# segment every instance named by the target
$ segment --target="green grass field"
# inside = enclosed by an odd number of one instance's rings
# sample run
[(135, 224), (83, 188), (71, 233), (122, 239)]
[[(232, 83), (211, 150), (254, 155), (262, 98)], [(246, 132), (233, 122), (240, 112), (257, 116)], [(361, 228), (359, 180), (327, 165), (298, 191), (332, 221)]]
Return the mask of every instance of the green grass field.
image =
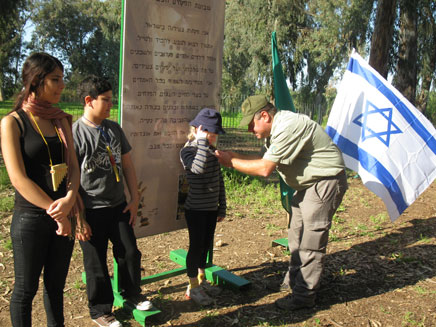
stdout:
[(13, 101), (7, 100), (9, 101), (0, 101), (0, 118), (4, 116), (12, 109), (13, 105)]
[[(73, 122), (82, 115), (83, 111), (83, 107), (80, 103), (62, 102), (58, 104), (61, 109), (70, 114), (73, 115)], [(237, 128), (240, 120), (242, 117), (241, 113), (235, 113), (223, 112), (222, 115), (224, 128)], [(13, 108), (14, 103), (12, 100), (0, 101), (0, 119), (8, 113)], [(110, 119), (118, 121), (118, 105), (115, 103), (111, 111)]]
[[(83, 111), (83, 106), (79, 103), (62, 102), (57, 105), (57, 106), (66, 112), (72, 115), (73, 117), (73, 121), (74, 121), (82, 115)], [(14, 104), (15, 103), (11, 100), (6, 100), (8, 101), (1, 101), (0, 104), (0, 119), (4, 116), (9, 112), (10, 112)], [(110, 120), (111, 119), (117, 121), (118, 119), (118, 111), (117, 104), (114, 104), (114, 106), (111, 110)]]
[(223, 122), (222, 124), (224, 128), (238, 128), (239, 123), (242, 118), (242, 113), (238, 112), (237, 113), (229, 112), (222, 112), (222, 116)]

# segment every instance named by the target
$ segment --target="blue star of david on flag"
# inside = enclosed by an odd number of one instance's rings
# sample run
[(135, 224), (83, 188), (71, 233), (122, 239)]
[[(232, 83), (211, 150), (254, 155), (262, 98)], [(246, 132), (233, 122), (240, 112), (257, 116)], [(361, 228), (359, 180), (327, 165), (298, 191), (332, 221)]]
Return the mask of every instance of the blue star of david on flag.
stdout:
[(364, 185), (382, 199), (392, 221), (395, 221), (436, 178), (436, 130), (432, 123), (418, 110), (397, 90), (365, 61), (357, 53), (353, 53), (349, 62), (328, 119), (326, 131), (342, 152), (346, 167), (358, 173)]
[[(402, 132), (398, 127), (392, 120), (393, 112), (393, 108), (379, 108), (369, 101), (366, 101), (365, 109), (364, 113), (357, 116), (352, 122), (362, 127), (362, 141), (365, 141), (366, 139), (375, 137), (388, 147), (390, 142), (390, 136), (393, 134), (398, 134)], [(374, 130), (378, 127), (380, 130), (378, 131)]]

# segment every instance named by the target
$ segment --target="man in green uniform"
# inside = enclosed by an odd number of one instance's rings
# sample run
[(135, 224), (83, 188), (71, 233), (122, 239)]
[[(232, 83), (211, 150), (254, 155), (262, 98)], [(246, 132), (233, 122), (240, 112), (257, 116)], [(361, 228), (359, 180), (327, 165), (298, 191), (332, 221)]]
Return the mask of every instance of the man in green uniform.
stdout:
[(275, 169), (285, 182), (296, 191), (292, 200), (292, 217), (288, 234), (288, 241), (291, 254), (290, 264), (284, 282), (292, 288), (292, 294), (275, 301), (279, 308), (290, 310), (314, 307), (316, 294), (319, 287), (328, 240), (328, 235), (333, 215), (340, 204), (347, 188), (347, 182), (342, 154), (319, 124), (315, 123), (307, 116), (289, 111), (278, 111), (262, 94), (246, 98), (242, 105), (243, 117), (239, 126), (248, 126), (248, 131), (253, 133), (258, 139), (265, 138), (266, 151), (262, 157), (249, 156), (229, 151), (216, 151), (216, 155), (223, 166), (230, 167), (247, 174), (268, 177)]

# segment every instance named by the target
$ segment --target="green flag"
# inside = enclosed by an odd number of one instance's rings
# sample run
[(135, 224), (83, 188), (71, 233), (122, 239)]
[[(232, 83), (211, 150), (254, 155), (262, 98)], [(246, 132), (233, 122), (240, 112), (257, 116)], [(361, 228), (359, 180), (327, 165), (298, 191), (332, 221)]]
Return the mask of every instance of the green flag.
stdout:
[[(278, 52), (276, 36), (275, 30), (272, 34), (271, 45), (272, 43), (272, 57), (273, 73), (274, 85), (275, 105), (278, 110), (290, 110), (295, 112), (295, 109), (291, 95), (284, 76)], [(291, 203), (292, 197), (295, 191), (283, 181), (283, 180), (280, 176), (280, 184), (281, 200), (283, 208), (289, 213), (291, 213)]]

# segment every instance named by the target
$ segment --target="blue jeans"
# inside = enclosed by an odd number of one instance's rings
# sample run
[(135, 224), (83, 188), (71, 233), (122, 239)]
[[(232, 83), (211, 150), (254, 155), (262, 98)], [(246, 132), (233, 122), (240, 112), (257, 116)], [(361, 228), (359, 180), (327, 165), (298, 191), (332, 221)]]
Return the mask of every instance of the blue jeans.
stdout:
[(73, 249), (74, 241), (67, 237), (59, 236), (55, 233), (57, 226), (56, 222), (49, 216), (45, 214), (36, 214), (18, 210), (14, 212), (10, 229), (13, 248), (15, 279), (14, 289), (12, 294), (10, 307), (11, 319), (13, 327), (31, 327), (31, 320), (32, 302), (37, 290), (42, 269), (44, 269), (44, 287), (43, 296), (45, 309), (47, 317), (47, 326), (64, 326), (63, 305), (63, 292)]
[(141, 276), (140, 268), (141, 260), (141, 253), (138, 249), (132, 226), (129, 224), (130, 212), (122, 213), (127, 203), (124, 203), (116, 207), (110, 207), (86, 210), (86, 219), (92, 230), (92, 236), (90, 240), (85, 242), (79, 241), (83, 252), (84, 267), (86, 274), (86, 283), (88, 299), (88, 303), (91, 318), (96, 319), (101, 316), (112, 312), (112, 305), (114, 300), (112, 287), (107, 265), (107, 257), (108, 241), (110, 240), (113, 245), (113, 254), (118, 264), (118, 268), (120, 287), (123, 290), (122, 295), (125, 297), (133, 297), (140, 294), (141, 290), (140, 286)]

